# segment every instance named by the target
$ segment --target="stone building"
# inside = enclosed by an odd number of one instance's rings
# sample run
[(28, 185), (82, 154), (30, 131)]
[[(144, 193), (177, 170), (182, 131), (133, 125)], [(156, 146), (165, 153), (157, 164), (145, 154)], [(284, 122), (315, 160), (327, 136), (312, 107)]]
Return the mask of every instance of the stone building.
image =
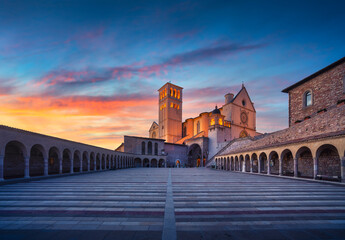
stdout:
[(279, 131), (254, 137), (250, 137), (235, 140), (230, 144), (221, 150), (214, 158), (207, 162), (207, 166), (215, 165), (217, 169), (227, 170), (291, 176), (298, 177), (320, 179), (325, 179), (337, 181), (345, 181), (345, 57), (313, 74), (283, 90), (283, 92), (289, 94), (289, 128)]

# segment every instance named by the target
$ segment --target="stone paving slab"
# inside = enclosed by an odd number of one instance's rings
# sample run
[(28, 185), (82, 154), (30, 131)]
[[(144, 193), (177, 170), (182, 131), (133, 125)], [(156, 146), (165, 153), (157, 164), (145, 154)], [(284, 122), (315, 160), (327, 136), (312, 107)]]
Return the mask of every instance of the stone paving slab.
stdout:
[[(187, 169), (138, 168), (109, 171), (33, 181), (0, 186), (0, 239), (50, 239), (163, 239), (252, 239), (345, 239), (345, 188), (341, 186), (323, 184), (315, 182), (305, 182), (292, 179), (269, 177), (257, 175), (234, 173), (201, 168)], [(162, 237), (164, 229), (175, 232), (166, 237)]]

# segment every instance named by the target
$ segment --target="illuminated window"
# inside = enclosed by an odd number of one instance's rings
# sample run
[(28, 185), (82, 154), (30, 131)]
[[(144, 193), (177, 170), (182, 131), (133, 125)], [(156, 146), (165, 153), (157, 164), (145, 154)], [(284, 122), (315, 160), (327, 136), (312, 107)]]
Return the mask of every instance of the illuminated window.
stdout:
[(213, 119), (212, 118), (210, 123), (212, 127), (212, 125), (215, 125), (215, 120)]
[(223, 121), (220, 117), (219, 121), (219, 125), (223, 125)]
[(165, 88), (164, 92), (164, 96), (167, 96), (167, 89)]
[(173, 96), (173, 90), (174, 89), (170, 88), (170, 95)]
[(177, 98), (177, 92), (175, 88), (174, 91), (174, 97)]
[(178, 103), (177, 108), (178, 110), (180, 108)]
[(177, 98), (180, 99), (180, 90), (178, 90), (178, 94)]
[(170, 107), (173, 108), (173, 103), (171, 103)]
[(304, 93), (304, 107), (307, 107), (312, 105), (312, 95), (310, 91), (308, 91)]

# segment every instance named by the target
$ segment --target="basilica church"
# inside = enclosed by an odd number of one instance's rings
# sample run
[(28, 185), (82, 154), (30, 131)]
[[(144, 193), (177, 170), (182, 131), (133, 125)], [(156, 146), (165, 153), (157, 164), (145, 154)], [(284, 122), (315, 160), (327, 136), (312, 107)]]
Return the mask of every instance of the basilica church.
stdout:
[[(189, 118), (182, 122), (183, 100), (183, 88), (172, 83), (168, 82), (158, 90), (159, 99), (158, 100), (159, 105), (158, 123), (154, 121), (149, 130), (149, 138), (156, 139), (165, 139), (165, 152), (167, 153), (168, 165), (173, 166), (187, 166), (194, 167), (205, 166), (207, 160), (211, 158), (234, 139), (259, 135), (256, 131), (256, 111), (248, 93), (243, 83), (241, 89), (235, 96), (233, 93), (226, 93), (224, 105), (211, 111), (203, 112), (193, 118)], [(175, 155), (178, 151), (178, 156)]]

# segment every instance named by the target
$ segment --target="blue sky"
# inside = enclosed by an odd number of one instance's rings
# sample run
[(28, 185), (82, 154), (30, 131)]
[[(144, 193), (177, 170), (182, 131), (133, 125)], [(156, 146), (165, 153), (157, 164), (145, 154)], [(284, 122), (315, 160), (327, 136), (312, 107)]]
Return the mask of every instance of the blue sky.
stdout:
[(288, 97), (281, 90), (345, 56), (345, 1), (339, 1), (48, 1), (0, 1), (0, 76), (1, 124), (8, 125), (97, 145), (113, 148), (121, 142), (123, 134), (147, 136), (150, 123), (158, 118), (158, 90), (165, 82), (170, 81), (184, 88), (183, 118), (195, 117), (201, 112), (212, 110), (216, 104), (222, 105), (226, 92), (237, 93), (243, 81), (257, 110), (257, 130), (265, 133), (288, 127)]

